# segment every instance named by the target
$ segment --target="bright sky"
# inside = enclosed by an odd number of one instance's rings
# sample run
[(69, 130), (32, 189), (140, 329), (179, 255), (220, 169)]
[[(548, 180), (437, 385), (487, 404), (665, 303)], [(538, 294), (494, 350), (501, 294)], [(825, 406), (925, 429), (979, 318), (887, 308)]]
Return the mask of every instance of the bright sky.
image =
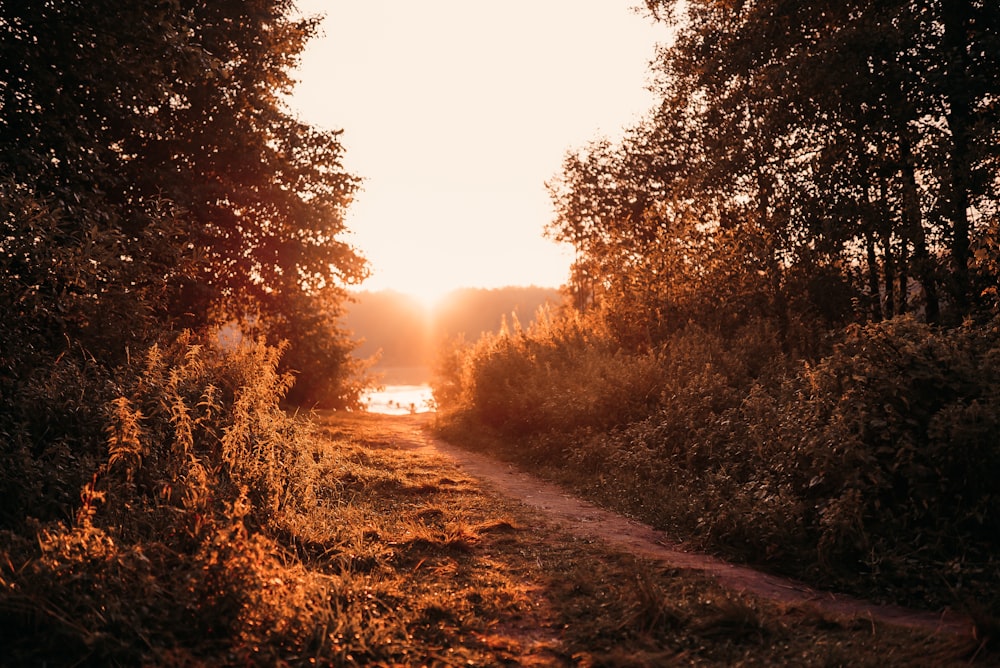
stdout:
[(323, 36), (310, 43), (297, 76), (299, 84), (290, 103), (306, 122), (329, 129), (345, 129), (346, 168), (366, 180), (348, 215), (349, 241), (369, 259), (374, 273), (362, 288), (397, 290), (430, 300), (457, 287), (560, 286), (568, 276), (570, 250), (541, 236), (553, 212), (543, 183), (558, 173), (565, 152), (600, 136), (616, 137), (653, 105), (653, 98), (646, 88), (648, 63), (665, 28), (630, 10), (637, 0), (510, 0), (501, 3), (466, 0), (299, 0), (299, 9), (306, 14), (324, 14)]

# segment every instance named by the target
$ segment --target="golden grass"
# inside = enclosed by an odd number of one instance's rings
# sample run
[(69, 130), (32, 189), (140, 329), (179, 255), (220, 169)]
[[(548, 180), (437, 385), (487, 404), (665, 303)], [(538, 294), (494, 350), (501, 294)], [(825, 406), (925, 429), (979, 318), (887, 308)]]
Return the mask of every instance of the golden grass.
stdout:
[(170, 553), (158, 542), (122, 547), (96, 528), (43, 532), (40, 552), (29, 540), (6, 537), (0, 569), (0, 665), (181, 665), (574, 666), (747, 665), (963, 665), (972, 648), (902, 629), (835, 624), (814, 613), (779, 607), (723, 590), (705, 577), (662, 567), (565, 534), (537, 512), (489, 492), (445, 460), (395, 447), (379, 416), (321, 415), (305, 458), (314, 507), (294, 506), (277, 518), (268, 532), (250, 533), (237, 524), (221, 528), (193, 554)]

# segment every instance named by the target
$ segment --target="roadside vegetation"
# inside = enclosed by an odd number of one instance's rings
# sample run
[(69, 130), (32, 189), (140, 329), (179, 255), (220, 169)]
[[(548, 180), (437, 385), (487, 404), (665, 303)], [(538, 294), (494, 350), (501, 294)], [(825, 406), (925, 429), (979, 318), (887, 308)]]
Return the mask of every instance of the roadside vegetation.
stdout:
[(1000, 209), (996, 101), (1000, 88), (997, 9), (987, 2), (929, 3), (900, 0), (887, 3), (800, 3), (646, 2), (653, 14), (675, 28), (675, 39), (659, 51), (652, 73), (659, 104), (618, 143), (600, 139), (570, 153), (549, 186), (556, 213), (548, 234), (573, 246), (576, 258), (563, 309), (543, 313), (528, 327), (513, 321), (488, 338), (442, 350), (435, 396), (448, 417), (444, 433), (464, 440), (478, 438), (491, 450), (570, 483), (590, 496), (716, 552), (825, 587), (931, 609), (949, 606), (975, 615), (982, 634), (995, 636), (1000, 618), (1000, 421), (997, 216)]
[(970, 326), (938, 331), (907, 318), (851, 329), (829, 354), (812, 361), (793, 360), (776, 349), (765, 327), (744, 331), (737, 341), (693, 327), (648, 351), (626, 352), (599, 334), (600, 327), (576, 316), (551, 320), (543, 317), (528, 328), (503, 331), (452, 356), (451, 378), (439, 377), (438, 399), (453, 406), (442, 420), (444, 434), (459, 442), (480, 441), (480, 447), (572, 485), (587, 496), (714, 552), (825, 587), (928, 609), (951, 607), (975, 615), (985, 630), (996, 628), (1000, 574), (997, 558), (998, 456), (997, 329)]
[[(215, 353), (187, 346), (144, 363), (161, 365), (162, 383), (135, 389), (109, 434), (110, 453), (74, 521), (39, 525), (36, 538), (6, 536), (0, 568), (0, 636), (6, 665), (658, 665), (673, 662), (701, 665), (965, 665), (980, 649), (976, 640), (879, 626), (866, 619), (840, 619), (805, 609), (788, 609), (721, 589), (708, 578), (661, 567), (564, 534), (539, 514), (488, 492), (444, 460), (408, 451), (382, 422), (393, 418), (338, 413), (315, 417), (311, 423), (297, 422), (262, 397), (274, 394), (276, 378), (267, 350), (249, 345), (223, 370)], [(134, 422), (146, 410), (142, 429)], [(229, 366), (243, 370), (235, 379)]]
[[(296, 120), (282, 101), (293, 85), (288, 74), (318, 24), (314, 18), (297, 18), (288, 0), (240, 3), (65, 1), (0, 5), (0, 383), (0, 615), (3, 619), (0, 664), (187, 664), (189, 648), (222, 645), (245, 651), (240, 643), (312, 632), (304, 620), (289, 622), (288, 611), (305, 593), (276, 586), (283, 556), (267, 540), (275, 522), (308, 494), (300, 487), (301, 437), (278, 403), (336, 408), (358, 406), (364, 372), (350, 354), (354, 344), (338, 326), (346, 286), (366, 276), (366, 262), (339, 238), (357, 179), (342, 168), (338, 133), (317, 130)], [(264, 601), (249, 617), (238, 617), (251, 597)]]

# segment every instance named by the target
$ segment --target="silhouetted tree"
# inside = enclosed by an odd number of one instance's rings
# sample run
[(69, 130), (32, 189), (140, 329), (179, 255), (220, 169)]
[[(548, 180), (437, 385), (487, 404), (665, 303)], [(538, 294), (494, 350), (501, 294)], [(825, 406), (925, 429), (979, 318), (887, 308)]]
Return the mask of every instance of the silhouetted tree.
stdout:
[[(358, 182), (342, 169), (338, 133), (315, 130), (295, 119), (282, 100), (293, 84), (288, 73), (317, 26), (316, 18), (292, 18), (292, 0), (138, 2), (6, 2), (0, 8), (0, 171), (6, 203), (0, 258), (8, 275), (4, 298), (21, 325), (39, 333), (55, 352), (70, 339), (95, 353), (125, 355), (129, 341), (149, 340), (158, 328), (199, 327), (215, 319), (258, 313), (295, 347), (313, 329), (280, 328), (280, 323), (300, 317), (314, 302), (318, 313), (329, 314), (342, 286), (362, 279), (366, 263), (341, 238), (343, 215)], [(303, 348), (328, 344), (302, 341)]]
[[(865, 204), (864, 198), (880, 197), (875, 209), (890, 220), (890, 233), (883, 233), (885, 262), (897, 286), (887, 277), (882, 290), (895, 293), (895, 311), (903, 311), (909, 291), (905, 277), (920, 282), (926, 317), (937, 319), (939, 284), (945, 284), (957, 315), (969, 309), (968, 265), (971, 212), (996, 210), (996, 146), (995, 101), (1000, 83), (996, 61), (998, 28), (996, 4), (969, 0), (958, 2), (804, 2), (800, 0), (777, 0), (751, 3), (689, 2), (687, 15), (672, 14), (680, 33), (674, 49), (664, 51), (660, 68), (669, 75), (692, 78), (691, 88), (700, 92), (713, 130), (709, 165), (719, 165), (727, 178), (749, 169), (782, 186), (774, 195), (788, 204), (789, 221), (773, 221), (789, 230), (788, 238), (804, 238), (839, 255), (854, 252), (858, 239), (875, 239), (873, 231), (857, 224), (866, 206), (830, 209), (830, 202)], [(945, 252), (952, 258), (946, 281), (934, 257)], [(854, 180), (829, 179), (847, 163)], [(828, 187), (803, 199), (817, 181)], [(674, 3), (649, 2), (654, 10)], [(767, 172), (750, 166), (767, 164)]]
[(996, 103), (1000, 93), (997, 9), (990, 2), (894, 2), (774, 0), (743, 2), (650, 0), (646, 6), (675, 29), (672, 43), (660, 48), (654, 68), (660, 105), (617, 146), (599, 141), (566, 158), (562, 173), (549, 185), (557, 213), (548, 233), (578, 250), (572, 278), (580, 305), (593, 304), (607, 309), (618, 330), (635, 341), (652, 340), (690, 319), (728, 329), (750, 318), (767, 318), (790, 346), (796, 324), (828, 326), (851, 318), (888, 317), (918, 307), (925, 318), (935, 322), (943, 311), (953, 321), (973, 309), (969, 272), (970, 240), (998, 210)]

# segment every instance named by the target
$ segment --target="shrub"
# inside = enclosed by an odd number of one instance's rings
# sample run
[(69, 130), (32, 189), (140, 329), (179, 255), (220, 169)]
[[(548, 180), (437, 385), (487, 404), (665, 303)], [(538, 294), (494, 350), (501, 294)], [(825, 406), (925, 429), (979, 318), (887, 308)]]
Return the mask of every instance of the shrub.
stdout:
[(997, 322), (983, 328), (970, 325), (948, 330), (935, 330), (908, 317), (853, 330), (833, 354), (802, 374), (799, 395), (785, 407), (803, 425), (802, 436), (789, 448), (799, 488), (817, 510), (820, 547), (831, 549), (831, 558), (845, 560), (862, 559), (885, 576), (910, 570), (906, 562), (920, 561), (939, 567), (949, 562), (950, 573), (939, 574), (957, 587), (962, 581), (962, 561), (977, 570), (995, 554), (1000, 528), (1000, 496), (995, 483), (1000, 473), (1000, 345)]
[[(314, 641), (310, 620), (327, 606), (325, 585), (296, 564), (286, 564), (274, 536), (281, 532), (287, 515), (315, 505), (313, 460), (305, 425), (285, 415), (279, 404), (291, 378), (275, 371), (280, 350), (254, 341), (226, 351), (185, 333), (171, 343), (154, 347), (115, 376), (116, 396), (95, 409), (104, 421), (104, 457), (91, 468), (69, 521), (40, 523), (29, 519), (22, 521), (20, 534), (9, 531), (0, 534), (0, 643), (75, 664), (186, 664), (203, 654), (218, 655), (222, 645), (233, 663), (275, 662), (259, 655), (259, 647), (290, 657)], [(23, 642), (23, 637), (42, 633), (59, 644), (51, 648)], [(45, 461), (35, 467), (47, 476)]]
[(0, 398), (0, 457), (4, 463), (0, 470), (0, 527), (17, 529), (28, 515), (44, 521), (71, 517), (82, 487), (107, 454), (101, 433), (105, 419), (104, 406), (114, 395), (115, 380), (112, 374), (78, 348), (72, 347), (46, 365), (40, 364), (25, 371), (21, 377), (0, 379), (4, 397)]
[(466, 347), (463, 364), (456, 361), (461, 351), (446, 353), (435, 385), (435, 397), (444, 408), (469, 411), (482, 423), (511, 435), (526, 435), (550, 429), (607, 429), (644, 415), (659, 399), (659, 354), (655, 352), (630, 353), (614, 347), (604, 338), (590, 329), (592, 323), (579, 316), (556, 320), (544, 310), (526, 330), (515, 320), (511, 326), (504, 325), (498, 333), (485, 335), (474, 345)]
[(153, 524), (147, 528), (133, 527), (142, 535), (158, 531), (157, 521), (178, 527), (178, 518), (187, 518), (186, 530), (199, 536), (201, 526), (245, 517), (254, 526), (268, 526), (286, 506), (300, 502), (310, 491), (294, 487), (292, 469), (302, 462), (302, 427), (284, 413), (279, 404), (293, 379), (276, 371), (281, 349), (250, 341), (225, 351), (216, 346), (196, 343), (192, 335), (184, 334), (167, 347), (152, 346), (138, 371), (122, 389), (121, 395), (110, 403), (107, 429), (109, 458), (91, 487), (106, 497), (101, 513), (115, 518), (111, 525), (121, 527), (140, 521)]
[(1000, 581), (998, 560), (1000, 444), (1000, 321), (941, 330), (905, 317), (848, 330), (831, 352), (814, 361), (795, 361), (781, 351), (766, 322), (723, 336), (691, 326), (675, 333), (656, 352), (625, 354), (582, 329), (569, 337), (573, 325), (554, 323), (543, 338), (539, 329), (503, 333), (469, 350), (463, 369), (465, 409), (457, 413), (516, 439), (522, 460), (571, 470), (566, 475), (591, 494), (698, 543), (820, 583), (924, 605), (946, 605), (974, 595), (995, 614), (1000, 602), (989, 594)]

